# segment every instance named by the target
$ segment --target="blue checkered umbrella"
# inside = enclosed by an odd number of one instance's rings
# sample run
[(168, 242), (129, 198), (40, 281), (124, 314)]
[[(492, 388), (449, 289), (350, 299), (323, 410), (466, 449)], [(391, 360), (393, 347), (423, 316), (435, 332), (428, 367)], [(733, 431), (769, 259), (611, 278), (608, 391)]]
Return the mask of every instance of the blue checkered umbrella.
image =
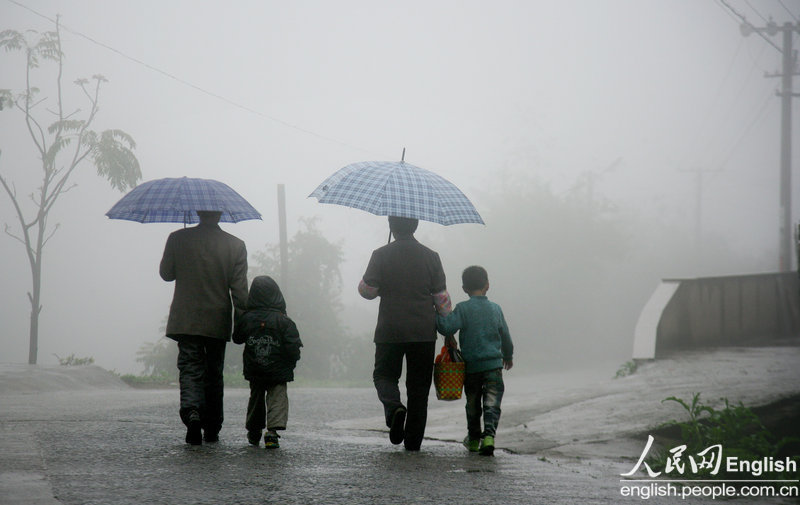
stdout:
[(309, 196), (317, 198), (320, 203), (328, 203), (356, 208), (378, 215), (414, 218), (446, 225), (462, 223), (484, 223), (481, 217), (467, 197), (453, 184), (435, 173), (404, 162), (374, 161), (355, 163), (340, 169), (320, 184)]
[(166, 222), (175, 222), (190, 224), (200, 222), (195, 211), (222, 211), (220, 222), (235, 222), (254, 219), (261, 219), (261, 215), (242, 197), (227, 185), (215, 180), (183, 177), (158, 179), (140, 184), (118, 201), (106, 214), (109, 218), (127, 220), (143, 223)]

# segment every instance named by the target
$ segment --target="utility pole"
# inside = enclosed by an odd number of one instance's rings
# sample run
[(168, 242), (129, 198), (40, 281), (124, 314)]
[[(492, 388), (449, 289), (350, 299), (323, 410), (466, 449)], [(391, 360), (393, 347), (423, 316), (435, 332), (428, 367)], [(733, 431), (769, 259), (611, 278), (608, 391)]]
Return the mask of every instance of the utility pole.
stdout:
[(696, 192), (695, 215), (695, 236), (694, 240), (696, 253), (699, 259), (702, 255), (702, 231), (703, 211), (704, 175), (707, 173), (721, 172), (723, 169), (713, 169), (698, 168), (694, 169), (682, 169), (681, 172), (691, 172), (696, 174)]
[(765, 77), (782, 77), (782, 83), (781, 90), (776, 93), (781, 97), (782, 109), (781, 121), (780, 184), (779, 271), (790, 271), (792, 267), (792, 256), (791, 252), (793, 227), (791, 221), (791, 101), (792, 97), (800, 95), (793, 92), (792, 81), (794, 75), (798, 75), (797, 62), (797, 54), (792, 49), (792, 42), (793, 32), (800, 32), (800, 23), (785, 22), (780, 28), (774, 21), (768, 22), (766, 27), (758, 28), (745, 21), (741, 26), (741, 32), (743, 36), (747, 36), (754, 32), (774, 36), (782, 32), (782, 73), (766, 74)]
[(278, 184), (277, 188), (278, 198), (279, 237), (280, 262), (281, 276), (280, 281), (282, 287), (288, 285), (288, 251), (287, 232), (286, 215), (285, 188), (285, 184)]

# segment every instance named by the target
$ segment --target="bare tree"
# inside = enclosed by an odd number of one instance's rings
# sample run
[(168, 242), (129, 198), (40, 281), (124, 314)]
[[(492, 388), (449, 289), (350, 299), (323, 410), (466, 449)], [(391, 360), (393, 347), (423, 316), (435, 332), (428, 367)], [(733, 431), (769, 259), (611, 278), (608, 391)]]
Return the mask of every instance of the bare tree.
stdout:
[[(134, 154), (135, 143), (132, 137), (120, 130), (106, 130), (98, 133), (90, 129), (98, 111), (98, 103), (101, 86), (107, 81), (102, 75), (96, 75), (91, 79), (79, 79), (74, 82), (82, 91), (89, 104), (88, 111), (80, 117), (81, 109), (68, 111), (62, 97), (63, 56), (58, 21), (55, 31), (40, 33), (29, 30), (24, 33), (13, 30), (0, 31), (0, 47), (7, 51), (22, 51), (26, 54), (25, 75), (25, 88), (17, 94), (8, 89), (0, 89), (0, 110), (6, 108), (21, 111), (28, 132), (38, 154), (37, 161), (23, 170), (41, 171), (41, 185), (26, 195), (18, 195), (16, 186), (0, 169), (0, 183), (13, 204), (20, 228), (16, 231), (6, 223), (5, 233), (22, 244), (27, 254), (32, 277), (32, 290), (27, 294), (31, 304), (30, 325), (29, 364), (37, 363), (39, 320), (41, 310), (42, 260), (44, 247), (58, 229), (58, 224), (48, 230), (48, 219), (59, 197), (74, 187), (69, 181), (76, 168), (88, 159), (96, 166), (98, 175), (107, 179), (111, 186), (121, 191), (134, 187), (141, 178), (139, 163)], [(55, 98), (38, 98), (39, 89), (32, 84), (32, 70), (38, 68), (42, 60), (54, 61), (57, 67)]]

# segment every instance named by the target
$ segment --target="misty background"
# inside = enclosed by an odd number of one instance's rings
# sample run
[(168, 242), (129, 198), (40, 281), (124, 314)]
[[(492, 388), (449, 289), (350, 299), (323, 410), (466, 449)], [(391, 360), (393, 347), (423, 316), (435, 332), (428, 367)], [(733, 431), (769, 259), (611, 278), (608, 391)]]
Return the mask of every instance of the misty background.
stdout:
[[(640, 311), (661, 278), (757, 273), (778, 270), (780, 99), (774, 94), (781, 82), (764, 74), (780, 72), (780, 53), (759, 36), (742, 37), (734, 10), (757, 26), (799, 19), (798, 0), (748, 0), (461, 1), (378, 3), (365, 0), (276, 2), (118, 1), (0, 1), (0, 29), (51, 31), (56, 14), (61, 14), (66, 103), (83, 104), (73, 79), (102, 73), (109, 81), (102, 90), (95, 129), (119, 128), (133, 136), (144, 180), (182, 176), (221, 179), (262, 212), (263, 220), (221, 225), (246, 242), (250, 257), (278, 243), (277, 184), (285, 184), (290, 240), (312, 220), (320, 235), (341, 248), (340, 334), (314, 337), (362, 342), (369, 358), (378, 303), (361, 299), (355, 289), (373, 250), (387, 242), (387, 219), (306, 198), (326, 176), (349, 163), (367, 160), (398, 160), (405, 146), (405, 161), (435, 172), (456, 184), (474, 203), (487, 225), (442, 226), (421, 221), (416, 238), (440, 253), (454, 302), (461, 301), (460, 272), (473, 263), (487, 267), (491, 285), (488, 296), (503, 307), (515, 344), (515, 373), (630, 360), (634, 324)], [(159, 339), (174, 287), (157, 275), (166, 235), (180, 226), (109, 220), (103, 215), (122, 197), (86, 163), (72, 178), (79, 185), (61, 198), (48, 223), (61, 226), (45, 248), (38, 363), (57, 363), (56, 355), (93, 356), (97, 365), (124, 373), (139, 373), (136, 350)], [(30, 272), (22, 245), (3, 233), (0, 237), (0, 362), (27, 362)], [(18, 110), (0, 110), (0, 171), (23, 195), (35, 190), (40, 179), (35, 152)], [(23, 89), (26, 64), (22, 52), (0, 53), (0, 88)], [(34, 73), (43, 96), (52, 96), (56, 66), (46, 63)], [(15, 231), (19, 225), (8, 196), (0, 195), (0, 220)], [(800, 202), (796, 182), (792, 191), (795, 210)], [(795, 99), (793, 131), (800, 131)]]

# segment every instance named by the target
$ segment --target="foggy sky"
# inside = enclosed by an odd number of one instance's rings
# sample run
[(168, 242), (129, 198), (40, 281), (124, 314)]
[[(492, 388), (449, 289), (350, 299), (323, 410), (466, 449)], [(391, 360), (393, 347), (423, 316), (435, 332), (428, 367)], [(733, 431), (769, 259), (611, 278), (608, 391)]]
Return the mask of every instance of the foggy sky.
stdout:
[[(596, 173), (594, 191), (625, 209), (693, 229), (696, 183), (693, 170), (714, 170), (704, 178), (703, 230), (758, 258), (777, 258), (780, 100), (774, 95), (780, 80), (763, 77), (780, 69), (780, 54), (757, 35), (743, 38), (729, 11), (713, 0), (500, 1), (372, 2), (368, 0), (222, 3), (187, 1), (20, 1), (48, 17), (61, 14), (66, 83), (98, 73), (109, 79), (102, 92), (96, 130), (120, 127), (135, 138), (144, 179), (186, 176), (222, 179), (263, 213), (263, 220), (222, 226), (244, 240), (251, 253), (277, 241), (276, 184), (286, 184), (289, 237), (298, 229), (300, 218), (316, 216), (327, 239), (342, 243), (346, 261), (343, 271), (347, 323), (354, 328), (371, 328), (378, 306), (358, 299), (355, 287), (373, 249), (386, 242), (386, 219), (319, 203), (306, 197), (328, 174), (354, 161), (398, 158), (405, 146), (407, 162), (432, 170), (458, 185), (481, 211), (480, 190), (505, 170), (530, 172), (563, 193), (584, 173)], [(121, 197), (86, 164), (73, 180), (80, 185), (63, 196), (49, 220), (62, 226), (45, 249), (39, 363), (55, 363), (54, 355), (94, 356), (98, 365), (123, 372), (139, 372), (134, 356), (142, 342), (156, 340), (174, 288), (157, 276), (165, 238), (177, 226), (110, 221), (103, 214)], [(30, 274), (21, 244), (0, 234), (0, 340), (3, 362), (27, 362)], [(17, 111), (0, 111), (0, 173), (14, 181), (20, 194), (33, 191), (39, 178), (32, 145)], [(1, 1), (0, 29), (53, 30), (53, 23), (13, 3)], [(24, 84), (24, 60), (20, 52), (0, 54), (0, 88), (20, 89)], [(778, 1), (766, 0), (753, 5), (780, 23), (792, 18)], [(456, 237), (460, 229), (422, 222), (418, 235)], [(6, 194), (1, 194), (0, 220), (15, 229), (16, 217)], [(728, 1), (758, 27), (765, 22), (742, 0)], [(452, 293), (463, 266), (443, 260)], [(164, 72), (153, 70), (72, 32), (79, 33)], [(794, 189), (793, 223), (798, 220), (800, 196)], [(794, 132), (800, 131), (798, 100), (794, 100)], [(44, 65), (37, 74), (51, 81), (53, 66)], [(782, 1), (800, 18), (800, 1)], [(68, 104), (81, 99), (69, 83)]]

